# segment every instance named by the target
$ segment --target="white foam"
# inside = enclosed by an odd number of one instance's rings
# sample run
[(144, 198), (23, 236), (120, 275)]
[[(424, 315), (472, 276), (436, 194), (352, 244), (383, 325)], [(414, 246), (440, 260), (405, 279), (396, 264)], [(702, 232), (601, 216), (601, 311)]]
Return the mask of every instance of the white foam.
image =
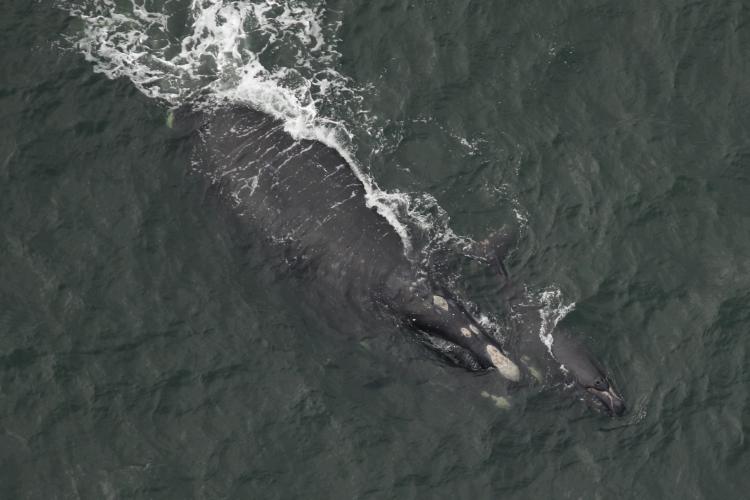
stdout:
[(540, 339), (547, 347), (552, 356), (552, 347), (554, 340), (552, 333), (556, 325), (568, 314), (575, 309), (575, 302), (565, 304), (560, 289), (556, 287), (549, 287), (541, 292), (537, 297), (538, 303), (542, 305), (539, 311), (541, 321), (538, 334)]

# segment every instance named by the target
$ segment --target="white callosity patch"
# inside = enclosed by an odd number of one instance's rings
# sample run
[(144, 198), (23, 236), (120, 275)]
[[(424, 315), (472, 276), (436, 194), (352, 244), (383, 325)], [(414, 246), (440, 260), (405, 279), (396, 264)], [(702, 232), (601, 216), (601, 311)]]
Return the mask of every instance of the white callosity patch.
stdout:
[(433, 304), (441, 309), (445, 311), (449, 311), (449, 306), (446, 300), (441, 296), (437, 295), (433, 295)]
[(472, 336), (472, 332), (470, 329), (463, 327), (460, 330), (461, 334), (465, 337), (469, 338)]
[(521, 360), (527, 368), (532, 377), (540, 383), (544, 382), (543, 381), (543, 376), (541, 372), (533, 365), (530, 357), (525, 355), (521, 357)]
[(527, 365), (529, 372), (536, 381), (540, 383), (543, 383), (544, 379), (542, 374), (535, 366), (531, 365)]
[(483, 397), (492, 400), (498, 408), (505, 410), (510, 409), (511, 405), (510, 401), (504, 396), (499, 396), (491, 394), (486, 391), (483, 391), (479, 394)]
[(513, 381), (520, 381), (520, 371), (517, 365), (507, 357), (500, 352), (494, 345), (488, 345), (485, 349), (493, 364), (501, 375), (507, 379)]

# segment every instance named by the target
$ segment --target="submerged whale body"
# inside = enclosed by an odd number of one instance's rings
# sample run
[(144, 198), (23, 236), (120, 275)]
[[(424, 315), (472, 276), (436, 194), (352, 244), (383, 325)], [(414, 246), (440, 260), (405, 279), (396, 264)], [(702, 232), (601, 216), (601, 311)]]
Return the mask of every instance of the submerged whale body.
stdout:
[[(412, 329), (455, 346), (463, 365), (473, 368), (496, 370), (509, 381), (518, 382), (528, 375), (527, 367), (512, 360), (501, 344), (478, 323), (456, 297), (425, 276), (425, 271), (407, 257), (402, 237), (381, 213), (367, 206), (365, 186), (344, 158), (334, 149), (313, 140), (296, 140), (286, 133), (281, 122), (252, 108), (236, 105), (227, 105), (194, 114), (199, 117), (193, 126), (199, 137), (195, 160), (196, 168), (209, 177), (243, 222), (249, 224), (295, 271), (303, 273), (331, 303), (366, 315), (375, 311), (384, 311)], [(609, 412), (620, 415), (624, 409), (621, 399), (610, 386), (606, 375), (588, 355), (574, 344), (563, 343), (560, 347), (567, 354), (566, 377), (572, 376), (586, 394), (594, 394)], [(589, 379), (596, 379), (599, 393), (591, 392)]]

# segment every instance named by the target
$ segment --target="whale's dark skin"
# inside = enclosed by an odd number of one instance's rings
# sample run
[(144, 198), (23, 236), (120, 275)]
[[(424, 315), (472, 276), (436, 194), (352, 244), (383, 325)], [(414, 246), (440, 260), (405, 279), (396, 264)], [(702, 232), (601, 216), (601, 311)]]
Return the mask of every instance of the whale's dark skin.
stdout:
[[(524, 366), (511, 360), (498, 341), (483, 329), (455, 296), (430, 280), (423, 270), (406, 256), (403, 241), (392, 225), (376, 210), (367, 206), (365, 187), (345, 159), (335, 150), (317, 141), (292, 139), (278, 120), (245, 106), (227, 105), (200, 112), (178, 113), (178, 120), (190, 115), (191, 128), (198, 136), (195, 167), (209, 177), (243, 222), (250, 225), (297, 272), (303, 273), (330, 302), (365, 315), (374, 311), (384, 312), (411, 328), (458, 346), (467, 365), (484, 369), (496, 369), (509, 380), (516, 382), (529, 375)], [(580, 351), (574, 346), (565, 351), (563, 342), (560, 349), (566, 353), (566, 362), (581, 368), (582, 380), (591, 375), (587, 355), (574, 356)], [(503, 274), (502, 255), (493, 254)], [(616, 414), (622, 413), (614, 406), (609, 409)]]
[[(622, 416), (626, 410), (625, 401), (616, 389), (610, 377), (597, 360), (573, 333), (573, 328), (564, 320), (553, 329), (551, 348), (541, 341), (538, 335), (517, 335), (516, 345), (511, 348), (513, 353), (518, 353), (519, 358), (543, 372), (536, 375), (543, 376), (545, 383), (561, 386), (571, 391), (592, 406), (614, 416)], [(539, 318), (531, 314), (523, 316), (524, 330), (539, 331)]]
[(584, 398), (590, 401), (597, 402), (602, 405), (609, 412), (620, 417), (625, 411), (625, 402), (615, 389), (612, 382), (596, 360), (591, 355), (563, 326), (555, 329), (552, 347), (552, 353), (555, 359), (567, 369), (570, 380), (575, 383), (578, 388), (584, 391)]
[(455, 344), (470, 352), (478, 365), (484, 369), (496, 366), (487, 350), (489, 345), (502, 352), (500, 344), (486, 333), (457, 301), (446, 291), (433, 289), (406, 256), (402, 239), (382, 215), (365, 205), (365, 188), (346, 161), (336, 150), (316, 141), (292, 139), (279, 121), (247, 107), (231, 106), (211, 110), (201, 114), (199, 130), (200, 140), (197, 162), (203, 172), (213, 180), (241, 218), (267, 239), (268, 244), (276, 247), (301, 272), (333, 301), (360, 310), (384, 309), (407, 325)]

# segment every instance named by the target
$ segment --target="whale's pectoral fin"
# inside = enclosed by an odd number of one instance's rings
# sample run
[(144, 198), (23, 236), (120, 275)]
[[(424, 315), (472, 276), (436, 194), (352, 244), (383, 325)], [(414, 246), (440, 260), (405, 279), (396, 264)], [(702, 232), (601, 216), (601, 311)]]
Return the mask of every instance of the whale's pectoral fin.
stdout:
[(509, 275), (505, 262), (506, 258), (515, 247), (517, 242), (517, 234), (515, 230), (508, 230), (504, 228), (491, 234), (483, 240), (477, 242), (464, 251), (464, 255), (486, 262), (494, 266), (499, 274), (507, 279)]

